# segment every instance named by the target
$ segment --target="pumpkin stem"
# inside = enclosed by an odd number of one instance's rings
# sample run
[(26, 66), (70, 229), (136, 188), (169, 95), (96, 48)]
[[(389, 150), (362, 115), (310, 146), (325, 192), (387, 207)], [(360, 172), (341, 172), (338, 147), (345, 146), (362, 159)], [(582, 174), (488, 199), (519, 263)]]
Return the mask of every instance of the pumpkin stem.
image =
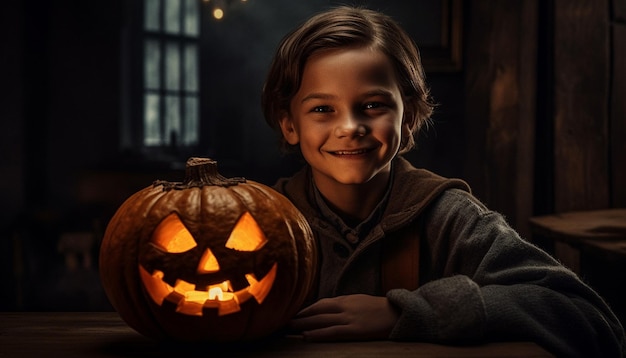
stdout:
[(169, 182), (160, 180), (154, 182), (153, 186), (162, 185), (165, 191), (173, 189), (180, 190), (194, 187), (213, 186), (224, 186), (224, 187), (236, 185), (240, 183), (244, 183), (246, 179), (242, 177), (227, 178), (218, 173), (217, 168), (217, 161), (208, 158), (192, 157), (187, 160), (185, 178), (182, 183), (176, 182)]

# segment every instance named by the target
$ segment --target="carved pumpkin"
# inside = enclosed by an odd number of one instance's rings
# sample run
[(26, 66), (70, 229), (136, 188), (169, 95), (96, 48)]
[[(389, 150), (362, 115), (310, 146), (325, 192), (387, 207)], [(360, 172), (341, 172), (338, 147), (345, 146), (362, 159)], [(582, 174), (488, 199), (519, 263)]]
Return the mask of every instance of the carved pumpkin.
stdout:
[(311, 230), (301, 213), (283, 196), (267, 186), (240, 178), (224, 178), (217, 171), (217, 162), (204, 158), (191, 158), (187, 164), (185, 180), (181, 183), (158, 181), (128, 198), (111, 219), (105, 232), (100, 253), (100, 269), (103, 286), (111, 303), (125, 321), (138, 332), (153, 338), (192, 341), (212, 341), (219, 342), (252, 340), (267, 336), (282, 327), (300, 308), (312, 284), (315, 266), (315, 247)]

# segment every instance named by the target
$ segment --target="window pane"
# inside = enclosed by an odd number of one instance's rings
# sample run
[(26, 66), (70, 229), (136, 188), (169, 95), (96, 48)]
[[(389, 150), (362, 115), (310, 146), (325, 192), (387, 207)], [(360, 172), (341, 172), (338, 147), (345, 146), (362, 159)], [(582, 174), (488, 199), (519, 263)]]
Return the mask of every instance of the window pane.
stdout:
[(185, 9), (184, 16), (185, 34), (191, 36), (196, 37), (199, 35), (199, 31), (198, 0), (185, 0)]
[(166, 96), (165, 120), (165, 124), (166, 128), (165, 135), (165, 144), (172, 144), (171, 140), (174, 139), (177, 145), (180, 145), (181, 122), (180, 113), (180, 101), (179, 97), (175, 96)]
[(144, 59), (144, 85), (146, 89), (160, 89), (160, 71), (159, 71), (161, 59), (161, 54), (159, 44), (159, 42), (155, 40), (146, 40), (145, 44)]
[(171, 90), (176, 90), (180, 89), (180, 44), (173, 42), (168, 42), (166, 46), (166, 81), (165, 85), (166, 89)]
[(153, 94), (147, 94), (144, 98), (144, 144), (148, 146), (161, 144), (161, 135), (159, 115), (159, 110), (160, 96)]
[(183, 141), (183, 145), (192, 145), (197, 144), (198, 140), (198, 117), (199, 119), (198, 110), (199, 106), (197, 96), (194, 96), (185, 98), (185, 121)]
[(185, 48), (185, 90), (194, 92), (198, 90), (198, 64), (197, 47), (194, 43), (193, 45), (186, 45)]
[(176, 34), (180, 33), (181, 28), (180, 23), (181, 0), (165, 0), (165, 32)]
[(161, 8), (160, 7), (160, 0), (145, 0), (144, 5), (145, 5), (144, 10), (144, 26), (145, 30), (152, 31), (159, 31), (160, 27), (160, 23), (159, 18)]
[(199, 74), (200, 70), (198, 41), (200, 34), (201, 0), (142, 0), (144, 4), (144, 58), (143, 62), (144, 88), (144, 112), (143, 119), (144, 145), (157, 147), (170, 145), (185, 146), (197, 145), (199, 141)]

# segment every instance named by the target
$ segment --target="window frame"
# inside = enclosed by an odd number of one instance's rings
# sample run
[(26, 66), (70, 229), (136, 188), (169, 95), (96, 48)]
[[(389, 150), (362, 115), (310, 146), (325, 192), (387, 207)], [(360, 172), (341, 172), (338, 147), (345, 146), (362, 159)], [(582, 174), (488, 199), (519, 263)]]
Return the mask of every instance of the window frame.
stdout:
[[(129, 151), (151, 162), (161, 162), (184, 161), (190, 156), (194, 154), (202, 144), (201, 127), (201, 100), (202, 96), (201, 81), (201, 45), (203, 12), (202, 7), (202, 0), (196, 0), (198, 12), (198, 32), (196, 37), (187, 36), (184, 31), (184, 12), (180, 11), (181, 32), (174, 34), (168, 33), (163, 30), (165, 12), (163, 8), (165, 0), (159, 0), (162, 8), (159, 15), (161, 26), (161, 31), (145, 31), (144, 24), (145, 0), (128, 2), (129, 26), (125, 28), (123, 36), (125, 40), (122, 63), (122, 89), (121, 93), (123, 106), (120, 146), (123, 152)], [(196, 98), (196, 142), (187, 146), (179, 139), (174, 147), (172, 143), (166, 144), (168, 140), (159, 145), (147, 145), (145, 141), (145, 98), (147, 93), (153, 93), (158, 95), (160, 99), (159, 110), (159, 117), (162, 139), (164, 139), (165, 121), (165, 96), (173, 94), (179, 98), (180, 125), (179, 137), (184, 136), (185, 126), (185, 98)], [(160, 44), (161, 62), (158, 70), (160, 74), (160, 85), (158, 89), (146, 89), (145, 84), (145, 44), (148, 39), (155, 40)], [(168, 42), (174, 42), (178, 44), (179, 58), (179, 88), (175, 90), (166, 89), (164, 82), (166, 73), (165, 56), (165, 47)], [(196, 68), (197, 74), (195, 91), (185, 89), (185, 49), (186, 45), (194, 45), (196, 49)], [(180, 0), (182, 8), (185, 0)]]

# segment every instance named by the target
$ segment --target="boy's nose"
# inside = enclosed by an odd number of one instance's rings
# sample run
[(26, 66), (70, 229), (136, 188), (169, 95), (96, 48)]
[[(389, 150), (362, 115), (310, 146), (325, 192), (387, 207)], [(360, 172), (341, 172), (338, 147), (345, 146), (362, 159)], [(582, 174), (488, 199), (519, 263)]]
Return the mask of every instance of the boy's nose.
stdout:
[(351, 116), (347, 116), (335, 127), (335, 135), (338, 137), (360, 137), (364, 136), (367, 132), (367, 128), (359, 121)]

